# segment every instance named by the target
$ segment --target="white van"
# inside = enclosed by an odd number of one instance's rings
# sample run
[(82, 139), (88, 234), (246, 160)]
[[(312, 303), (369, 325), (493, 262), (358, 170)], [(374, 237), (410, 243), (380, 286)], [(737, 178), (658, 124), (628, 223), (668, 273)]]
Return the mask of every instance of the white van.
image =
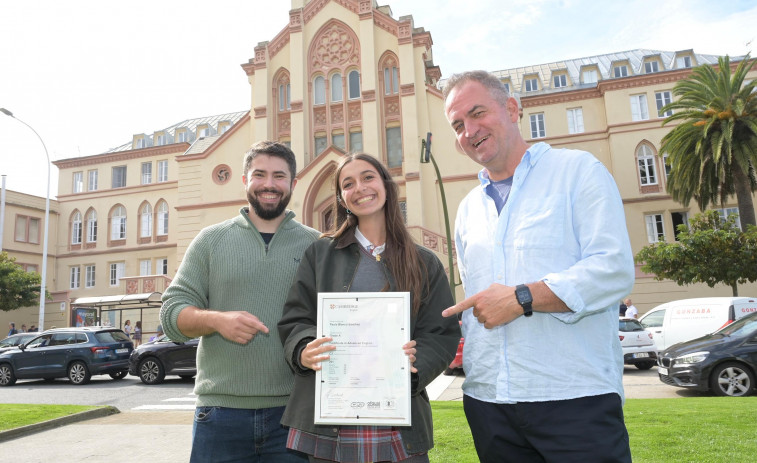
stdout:
[(639, 320), (644, 327), (652, 333), (657, 351), (661, 353), (669, 347), (677, 343), (687, 341), (711, 333), (728, 324), (744, 316), (757, 311), (757, 298), (751, 297), (711, 297), (679, 300), (670, 302), (657, 306), (642, 316)]

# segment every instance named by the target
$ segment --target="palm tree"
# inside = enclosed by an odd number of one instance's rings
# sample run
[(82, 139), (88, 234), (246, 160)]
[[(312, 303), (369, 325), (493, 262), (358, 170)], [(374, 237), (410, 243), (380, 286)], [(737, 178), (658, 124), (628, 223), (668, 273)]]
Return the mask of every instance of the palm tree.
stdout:
[(736, 195), (742, 229), (749, 225), (756, 225), (752, 193), (757, 187), (755, 168), (757, 164), (757, 79), (744, 85), (745, 77), (757, 60), (750, 60), (748, 53), (740, 62), (732, 76), (729, 56), (719, 58), (718, 68), (706, 65), (694, 68), (690, 77), (676, 83), (673, 89), (676, 100), (662, 108), (662, 112), (672, 110), (673, 114), (663, 122), (663, 126), (676, 121), (681, 122), (662, 138), (660, 156), (669, 155), (668, 162), (671, 168), (668, 180), (668, 191), (673, 199), (687, 205), (693, 197), (703, 211), (711, 203), (724, 205), (729, 196)]

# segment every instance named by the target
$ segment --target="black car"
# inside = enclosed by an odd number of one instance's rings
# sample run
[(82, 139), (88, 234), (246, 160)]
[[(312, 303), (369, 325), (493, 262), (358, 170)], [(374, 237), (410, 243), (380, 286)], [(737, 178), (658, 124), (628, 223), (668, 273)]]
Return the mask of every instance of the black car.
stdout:
[(39, 333), (35, 332), (27, 333), (20, 333), (8, 336), (0, 341), (0, 353), (14, 348), (21, 344), (25, 343), (39, 335)]
[(0, 386), (9, 386), (14, 384), (17, 379), (39, 379), (52, 380), (56, 378), (67, 377), (75, 385), (87, 384), (93, 375), (109, 374), (113, 379), (123, 379), (128, 373), (128, 359), (134, 344), (122, 330), (111, 327), (74, 327), (47, 330), (42, 333), (37, 333), (37, 337), (13, 349), (0, 354)]
[(748, 396), (755, 392), (755, 379), (757, 372), (757, 312), (740, 319), (711, 334), (672, 346), (658, 357), (658, 371), (660, 380), (669, 385), (703, 391), (710, 391), (719, 396)]
[(150, 385), (162, 383), (167, 374), (179, 376), (184, 379), (191, 379), (196, 373), (196, 355), (199, 339), (193, 339), (186, 342), (179, 342), (171, 341), (165, 334), (155, 341), (140, 345), (132, 352), (129, 361), (129, 373), (140, 378), (143, 383)]

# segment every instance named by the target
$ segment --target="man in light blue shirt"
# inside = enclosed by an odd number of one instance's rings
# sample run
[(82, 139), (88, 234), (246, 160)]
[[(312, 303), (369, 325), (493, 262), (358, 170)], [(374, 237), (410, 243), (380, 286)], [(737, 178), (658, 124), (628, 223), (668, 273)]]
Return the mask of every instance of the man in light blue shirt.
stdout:
[(458, 264), (467, 299), (444, 311), (445, 317), (463, 312), (464, 356), (464, 406), (481, 462), (631, 462), (631, 455), (623, 415), (623, 357), (618, 337), (617, 301), (630, 292), (634, 281), (633, 257), (625, 227), (624, 209), (615, 182), (605, 167), (588, 152), (553, 148), (543, 142), (528, 146), (518, 129), (519, 105), (496, 77), (481, 70), (452, 76), (444, 88), (446, 116), (455, 132), (459, 149), (485, 168), (478, 174), (480, 184), (463, 199), (458, 211), (455, 234)]

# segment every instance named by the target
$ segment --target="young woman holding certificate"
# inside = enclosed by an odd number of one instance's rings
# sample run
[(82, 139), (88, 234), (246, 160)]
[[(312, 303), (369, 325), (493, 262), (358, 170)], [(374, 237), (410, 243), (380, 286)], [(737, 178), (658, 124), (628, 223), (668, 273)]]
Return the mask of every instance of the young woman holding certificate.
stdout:
[[(453, 358), (460, 338), (458, 320), (442, 318), (441, 311), (454, 304), (443, 266), (432, 252), (414, 243), (405, 226), (398, 199), (398, 188), (387, 169), (377, 160), (368, 154), (352, 154), (341, 159), (335, 174), (331, 229), (307, 249), (302, 259), (278, 326), (286, 357), (296, 374), (294, 387), (281, 423), (290, 427), (287, 447), (308, 454), (311, 462), (429, 462), (427, 452), (434, 446), (431, 410), (425, 387), (445, 369)], [(317, 294), (331, 292), (379, 292), (384, 291), (410, 292), (410, 342), (396, 348), (403, 349), (411, 363), (411, 426), (315, 425), (314, 406), (316, 372), (328, 363), (330, 352), (336, 349), (330, 337), (321, 337), (317, 332)]]

